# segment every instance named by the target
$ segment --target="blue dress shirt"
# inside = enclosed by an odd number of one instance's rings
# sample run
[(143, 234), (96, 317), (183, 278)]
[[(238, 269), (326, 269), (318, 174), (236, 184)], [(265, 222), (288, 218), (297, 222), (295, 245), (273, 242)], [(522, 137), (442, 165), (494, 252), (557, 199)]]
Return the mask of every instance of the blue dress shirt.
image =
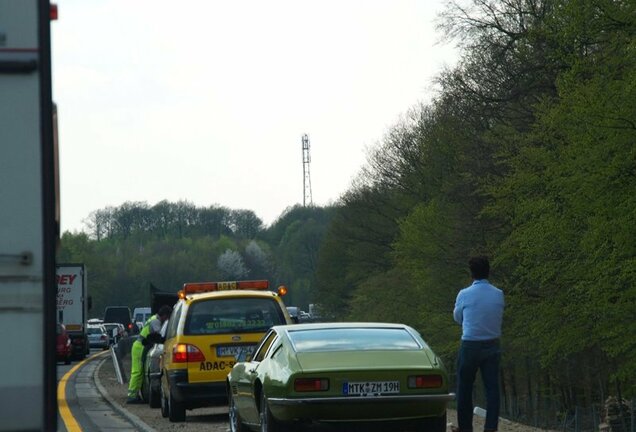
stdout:
[(471, 286), (463, 289), (458, 293), (453, 314), (455, 321), (462, 326), (462, 340), (478, 341), (495, 339), (501, 337), (501, 328), (504, 306), (504, 296), (502, 291), (489, 283), (485, 278), (481, 280), (475, 280)]

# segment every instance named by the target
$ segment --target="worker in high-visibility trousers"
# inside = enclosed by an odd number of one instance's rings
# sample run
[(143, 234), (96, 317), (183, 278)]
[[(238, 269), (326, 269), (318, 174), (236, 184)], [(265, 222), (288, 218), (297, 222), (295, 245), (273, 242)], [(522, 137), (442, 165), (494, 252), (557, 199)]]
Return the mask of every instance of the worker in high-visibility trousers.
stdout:
[(148, 349), (155, 343), (162, 343), (163, 341), (160, 333), (162, 325), (169, 317), (172, 311), (171, 306), (162, 306), (159, 310), (156, 315), (151, 316), (145, 323), (137, 338), (132, 345), (131, 354), (131, 368), (128, 392), (128, 397), (126, 403), (130, 404), (137, 403), (142, 403), (143, 401), (139, 394), (142, 385), (143, 363), (144, 352)]

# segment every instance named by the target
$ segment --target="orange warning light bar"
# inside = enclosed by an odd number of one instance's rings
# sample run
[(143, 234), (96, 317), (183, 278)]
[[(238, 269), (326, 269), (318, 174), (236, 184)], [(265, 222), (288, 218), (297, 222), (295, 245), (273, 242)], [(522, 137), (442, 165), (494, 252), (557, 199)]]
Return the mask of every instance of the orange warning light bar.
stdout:
[(184, 297), (191, 294), (217, 291), (250, 289), (261, 290), (265, 290), (269, 288), (269, 282), (266, 280), (256, 280), (252, 281), (236, 281), (214, 282), (208, 282), (186, 283), (183, 286), (183, 290), (179, 291), (179, 293), (183, 293), (183, 297), (179, 294), (180, 298)]

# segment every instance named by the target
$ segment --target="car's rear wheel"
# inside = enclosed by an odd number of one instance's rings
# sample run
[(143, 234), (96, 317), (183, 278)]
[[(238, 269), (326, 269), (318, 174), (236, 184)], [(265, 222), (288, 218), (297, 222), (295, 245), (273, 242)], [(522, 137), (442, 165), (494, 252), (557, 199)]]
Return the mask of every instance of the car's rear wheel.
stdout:
[(243, 432), (247, 430), (244, 426), (236, 405), (234, 398), (230, 390), (228, 397), (228, 409), (230, 428), (230, 432)]
[(282, 432), (285, 430), (279, 422), (272, 416), (269, 406), (267, 398), (264, 392), (261, 393), (260, 414), (260, 421), (261, 425), (260, 430), (262, 432)]
[(424, 432), (445, 432), (447, 428), (447, 416), (445, 412), (442, 416), (436, 417), (427, 418), (421, 421), (420, 425), (418, 430)]
[(142, 398), (145, 402), (149, 402), (149, 390), (148, 379), (145, 373), (144, 372), (142, 379), (141, 388), (140, 390)]
[(160, 393), (157, 389), (153, 387), (152, 381), (151, 381), (148, 386), (149, 390), (148, 391), (148, 401), (150, 408), (159, 408), (161, 405), (161, 397)]
[(167, 418), (169, 414), (168, 401), (167, 397), (165, 395), (163, 390), (163, 386), (162, 386), (160, 391), (161, 407), (161, 414), (163, 418)]
[(185, 421), (186, 415), (185, 405), (182, 403), (176, 401), (170, 392), (168, 396), (168, 413), (169, 413), (168, 417), (171, 422), (181, 422)]

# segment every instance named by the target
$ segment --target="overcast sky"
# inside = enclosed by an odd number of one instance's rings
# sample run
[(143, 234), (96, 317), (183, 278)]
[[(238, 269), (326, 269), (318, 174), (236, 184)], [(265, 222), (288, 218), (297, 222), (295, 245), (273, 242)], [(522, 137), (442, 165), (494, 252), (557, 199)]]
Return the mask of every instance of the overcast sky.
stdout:
[(314, 204), (323, 205), (334, 202), (347, 190), (363, 164), (367, 153), (411, 106), (434, 96), (432, 78), (455, 59), (454, 48), (441, 43), (434, 22), (443, 0), (282, 0), (232, 1), (58, 0), (60, 19), (52, 24), (54, 97), (59, 109), (62, 230), (83, 230), (83, 220), (91, 211), (129, 201), (145, 201), (152, 205), (161, 200), (188, 200), (199, 206), (219, 205), (252, 210), (268, 225), (288, 207), (303, 201), (303, 181), (301, 135), (308, 133), (311, 146), (311, 178)]

